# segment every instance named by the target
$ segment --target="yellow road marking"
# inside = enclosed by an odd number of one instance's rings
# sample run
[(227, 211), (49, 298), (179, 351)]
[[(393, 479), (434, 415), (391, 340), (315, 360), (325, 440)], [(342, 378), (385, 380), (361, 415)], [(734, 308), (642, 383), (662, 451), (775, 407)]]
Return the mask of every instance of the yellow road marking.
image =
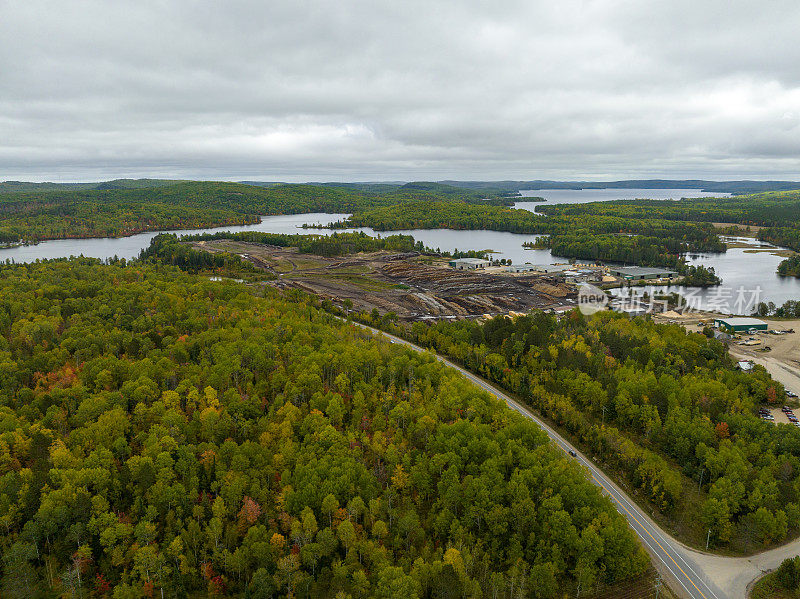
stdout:
[[(517, 411), (533, 420), (541, 426), (543, 424), (519, 404), (478, 377), (450, 362), (437, 354), (433, 354), (442, 362), (458, 371), (468, 379), (494, 394), (499, 399), (504, 399), (506, 403), (514, 407)], [(590, 475), (597, 485), (607, 492), (621, 508), (632, 517), (662, 551), (673, 563), (704, 599), (706, 599), (705, 595), (675, 560), (672, 556), (637, 518), (619, 501), (614, 496), (608, 488), (600, 482), (590, 469)], [(415, 349), (421, 349), (412, 344), (403, 340), (397, 339), (403, 344)]]
[[(670, 559), (686, 578), (696, 589), (704, 599), (706, 597), (703, 593), (670, 554), (636, 517), (620, 502), (614, 498), (618, 505), (627, 512)], [(590, 472), (591, 476), (599, 486), (613, 497), (612, 493)]]
[[(662, 551), (668, 557), (684, 576), (694, 587), (701, 596), (706, 599), (705, 595), (675, 560), (671, 555), (638, 519), (613, 495), (605, 485), (597, 479), (590, 469), (590, 474), (593, 480), (614, 499), (618, 506), (625, 510), (658, 546)], [(514, 407), (521, 413), (529, 417), (539, 424), (539, 420), (530, 415), (520, 404), (506, 397), (506, 401)]]

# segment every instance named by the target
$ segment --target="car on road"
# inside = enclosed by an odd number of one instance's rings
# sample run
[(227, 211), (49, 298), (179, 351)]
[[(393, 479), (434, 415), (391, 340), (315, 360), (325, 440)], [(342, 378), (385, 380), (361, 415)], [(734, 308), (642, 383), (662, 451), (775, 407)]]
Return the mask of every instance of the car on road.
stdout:
[(786, 390), (786, 396), (792, 398), (796, 398), (798, 397), (797, 393), (794, 392), (789, 390)]
[(569, 455), (572, 457), (577, 457), (577, 456), (576, 452), (572, 450), (568, 450)]

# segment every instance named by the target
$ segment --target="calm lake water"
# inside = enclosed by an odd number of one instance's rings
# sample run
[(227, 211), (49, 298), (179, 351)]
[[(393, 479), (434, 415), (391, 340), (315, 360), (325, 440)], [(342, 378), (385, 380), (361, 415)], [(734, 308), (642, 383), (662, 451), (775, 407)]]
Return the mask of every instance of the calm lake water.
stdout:
[[(729, 193), (713, 193), (705, 192), (695, 189), (584, 189), (582, 190), (521, 190), (520, 195), (524, 197), (541, 197), (547, 200), (546, 204), (576, 204), (600, 201), (626, 200), (635, 199), (678, 200), (682, 198), (717, 197), (729, 197)], [(514, 207), (529, 210), (535, 210), (536, 206), (544, 204), (525, 202), (524, 200), (516, 203)]]
[(714, 268), (716, 272), (723, 280), (722, 286), (702, 289), (696, 288), (687, 289), (679, 286), (623, 289), (613, 290), (613, 294), (619, 297), (631, 293), (640, 294), (646, 289), (650, 294), (654, 291), (678, 292), (686, 296), (695, 308), (710, 309), (737, 314), (751, 314), (758, 301), (773, 302), (778, 306), (788, 300), (800, 300), (800, 279), (792, 277), (781, 277), (776, 274), (777, 265), (784, 259), (768, 252), (753, 252), (758, 248), (775, 248), (773, 246), (747, 238), (733, 238), (741, 243), (748, 243), (748, 248), (729, 248), (726, 253), (692, 255), (686, 256), (690, 264), (700, 264)]
[[(349, 229), (345, 231), (362, 231), (369, 235), (380, 236), (399, 234), (412, 235), (427, 246), (444, 250), (490, 249), (496, 251), (496, 258), (510, 258), (515, 262), (549, 263), (551, 256), (549, 250), (524, 250), (522, 242), (535, 240), (538, 235), (527, 235), (490, 231), (461, 231), (441, 229), (380, 232), (368, 227)], [(31, 262), (38, 259), (61, 258), (80, 255), (104, 259), (115, 257), (130, 259), (135, 258), (159, 232), (149, 232), (122, 238), (106, 238), (54, 240), (44, 241), (36, 245), (0, 249), (0, 261), (12, 260), (16, 262)], [(264, 216), (258, 224), (200, 229), (165, 231), (182, 235), (227, 231), (231, 232), (250, 231), (291, 234), (317, 234), (328, 235), (335, 231), (327, 229), (303, 229), (302, 224), (315, 224), (326, 225), (345, 219), (351, 215), (344, 213), (307, 213), (294, 215)]]
[[(760, 289), (759, 299), (780, 304), (789, 299), (800, 299), (800, 279), (778, 277), (775, 272), (782, 258), (768, 253), (748, 253), (745, 248), (731, 248), (727, 253), (689, 256), (690, 263), (712, 266), (723, 280), (723, 285), (733, 296), (740, 287), (749, 290)], [(430, 247), (448, 251), (474, 249), (495, 251), (494, 257), (511, 259), (515, 263), (549, 264), (555, 262), (566, 262), (564, 258), (553, 257), (549, 250), (527, 250), (522, 247), (522, 242), (535, 240), (537, 236), (490, 231), (462, 231), (443, 229), (376, 232), (369, 228), (352, 229), (372, 235), (408, 234)], [(115, 257), (130, 259), (138, 256), (140, 251), (147, 247), (157, 231), (120, 238), (106, 238), (46, 241), (37, 245), (0, 249), (0, 260), (23, 262), (80, 255), (105, 259)], [(263, 217), (260, 223), (250, 225), (171, 231), (180, 234), (222, 231), (258, 231), (278, 233), (306, 233), (329, 234), (333, 231), (322, 229), (302, 230), (302, 224), (328, 224), (347, 218), (348, 214), (309, 213)], [(642, 197), (662, 199), (686, 197), (705, 197), (711, 195), (695, 190), (538, 190), (524, 193), (546, 197), (553, 203), (578, 203)], [(710, 290), (694, 290), (702, 307), (713, 304), (719, 291)], [(519, 203), (520, 207), (533, 208), (535, 204)], [(730, 312), (737, 312), (732, 302)]]

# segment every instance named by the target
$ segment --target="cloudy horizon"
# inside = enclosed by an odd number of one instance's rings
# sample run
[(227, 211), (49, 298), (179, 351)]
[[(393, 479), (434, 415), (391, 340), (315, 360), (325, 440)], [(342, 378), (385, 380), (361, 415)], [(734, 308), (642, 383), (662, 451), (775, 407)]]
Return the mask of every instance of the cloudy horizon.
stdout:
[(800, 26), (800, 5), (790, 2), (633, 2), (592, 0), (556, 3), (535, 1), (433, 3), (411, 0), (402, 3), (344, 0), (337, 3), (235, 0), (216, 6), (185, 2), (101, 2), (93, 0), (57, 4), (33, 0), (0, 4), (0, 180), (95, 181), (124, 177), (284, 181), (477, 180), (606, 180), (656, 178), (747, 179), (800, 179), (800, 45), (793, 41)]

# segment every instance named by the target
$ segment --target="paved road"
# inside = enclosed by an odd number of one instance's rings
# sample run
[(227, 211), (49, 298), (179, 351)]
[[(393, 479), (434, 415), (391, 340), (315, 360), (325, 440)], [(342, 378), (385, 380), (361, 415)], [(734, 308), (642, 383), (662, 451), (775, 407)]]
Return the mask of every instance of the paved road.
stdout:
[[(685, 597), (692, 599), (740, 599), (739, 595), (724, 593), (709, 579), (704, 569), (699, 568), (696, 560), (707, 556), (684, 547), (665, 533), (618, 487), (598, 468), (560, 435), (523, 406), (483, 379), (436, 354), (432, 354), (440, 361), (459, 372), (472, 382), (508, 404), (510, 408), (537, 423), (547, 434), (557, 446), (567, 453), (574, 452), (577, 460), (586, 468), (594, 483), (600, 487), (612, 500), (620, 513), (624, 515), (654, 560), (663, 566), (660, 570), (667, 573), (671, 579), (671, 587)], [(422, 348), (402, 339), (354, 322), (353, 324), (388, 339), (393, 343), (405, 346), (419, 352), (427, 351)], [(731, 558), (707, 557), (726, 561)], [(734, 571), (741, 575), (742, 571), (734, 567)], [(753, 578), (752, 574), (747, 582)]]

